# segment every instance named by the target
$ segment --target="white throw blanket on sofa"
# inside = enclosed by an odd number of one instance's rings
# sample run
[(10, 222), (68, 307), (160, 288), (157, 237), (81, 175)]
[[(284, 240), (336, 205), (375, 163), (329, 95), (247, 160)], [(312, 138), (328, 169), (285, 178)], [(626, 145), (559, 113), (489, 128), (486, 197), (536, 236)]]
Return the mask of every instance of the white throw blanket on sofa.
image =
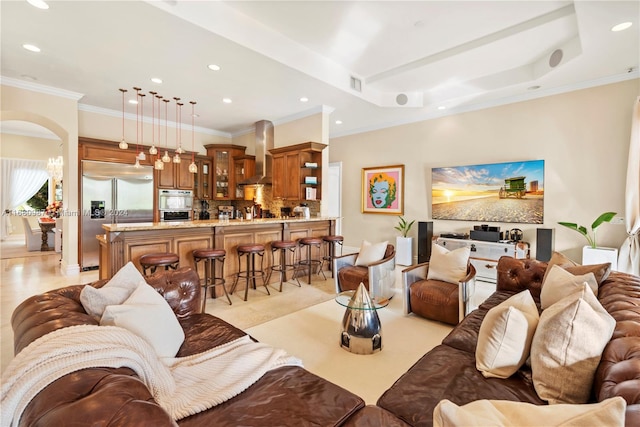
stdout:
[(265, 344), (257, 343), (245, 336), (202, 353), (180, 358), (159, 358), (148, 343), (128, 330), (113, 326), (78, 325), (60, 329), (38, 338), (18, 354), (2, 375), (1, 401), (2, 411), (1, 418), (2, 426), (17, 426), (22, 413), (30, 401), (45, 387), (60, 377), (78, 370), (93, 367), (128, 367), (135, 371), (149, 389), (157, 403), (171, 415), (175, 421), (210, 408), (227, 400), (242, 392), (263, 376), (268, 370), (287, 365), (302, 366), (299, 359), (289, 356), (283, 350), (275, 349)]

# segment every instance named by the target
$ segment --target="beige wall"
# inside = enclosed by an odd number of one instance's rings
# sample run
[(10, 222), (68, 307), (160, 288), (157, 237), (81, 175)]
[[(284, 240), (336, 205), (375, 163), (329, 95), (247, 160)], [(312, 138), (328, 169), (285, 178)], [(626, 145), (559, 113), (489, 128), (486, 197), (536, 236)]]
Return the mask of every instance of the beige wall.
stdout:
[(312, 141), (313, 142), (323, 142), (323, 115), (319, 113), (296, 120), (276, 125), (274, 129), (274, 144), (276, 148), (286, 146)]
[[(79, 136), (119, 142), (122, 138), (122, 118), (84, 111), (79, 111)], [(194, 142), (192, 150), (192, 136), (190, 122), (182, 124), (182, 148), (187, 151), (195, 151), (200, 154), (206, 155), (205, 144), (231, 143), (231, 138), (226, 136), (208, 134), (196, 131), (194, 135)], [(136, 144), (136, 120), (125, 119), (125, 140), (130, 144)], [(170, 123), (166, 133), (169, 152), (176, 149), (176, 130)], [(151, 146), (154, 135), (154, 130), (151, 123), (145, 123), (143, 133), (145, 143), (142, 145)], [(160, 139), (158, 139), (157, 122), (155, 131), (156, 147), (167, 147), (165, 136), (164, 120), (161, 120)]]
[[(557, 221), (570, 221), (589, 226), (600, 213), (611, 210), (624, 215), (624, 194), (633, 101), (640, 92), (639, 79), (473, 112), (450, 116), (331, 140), (330, 161), (343, 163), (343, 230), (345, 245), (359, 247), (361, 240), (379, 241), (388, 239), (395, 242), (397, 216), (361, 213), (361, 167), (405, 164), (405, 218), (428, 222), (431, 217), (431, 168), (440, 167), (540, 159), (545, 160), (545, 204), (543, 225), (497, 223), (502, 229), (521, 228), (535, 255), (536, 227), (556, 228), (555, 248), (579, 261), (585, 240), (576, 233), (558, 225)], [(602, 246), (619, 247), (626, 236), (623, 225), (604, 224), (599, 230), (598, 243)], [(468, 232), (476, 222), (434, 220), (435, 235), (444, 232)], [(410, 235), (417, 238), (417, 227), (413, 227)]]
[[(63, 178), (63, 201), (65, 209), (71, 212), (78, 212), (79, 201), (78, 188), (78, 176), (76, 168), (70, 168), (69, 165), (76, 165), (78, 161), (78, 94), (63, 92), (58, 96), (38, 91), (25, 89), (7, 85), (2, 85), (1, 90), (2, 120), (23, 120), (38, 124), (50, 130), (60, 138), (63, 145), (62, 152), (65, 162)], [(79, 274), (78, 254), (75, 250), (64, 250), (61, 266), (61, 271), (65, 274)], [(65, 232), (63, 236), (63, 248), (76, 248), (78, 244), (78, 234), (71, 232)], [(65, 230), (78, 230), (78, 216), (71, 215), (63, 217), (63, 226)]]

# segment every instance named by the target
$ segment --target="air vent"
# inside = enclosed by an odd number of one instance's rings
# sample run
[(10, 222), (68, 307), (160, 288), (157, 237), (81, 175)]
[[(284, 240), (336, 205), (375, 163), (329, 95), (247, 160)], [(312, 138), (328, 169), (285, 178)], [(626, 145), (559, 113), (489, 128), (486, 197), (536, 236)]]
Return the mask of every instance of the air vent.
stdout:
[(402, 93), (401, 93), (396, 96), (396, 102), (397, 104), (402, 106), (406, 105), (408, 101), (408, 97), (406, 94)]
[(361, 92), (362, 89), (361, 84), (361, 80), (355, 77), (351, 76), (350, 79), (350, 88), (356, 91)]
[(563, 57), (563, 51), (560, 49), (556, 49), (551, 55), (549, 59), (549, 65), (551, 68), (555, 68), (558, 64), (559, 65)]

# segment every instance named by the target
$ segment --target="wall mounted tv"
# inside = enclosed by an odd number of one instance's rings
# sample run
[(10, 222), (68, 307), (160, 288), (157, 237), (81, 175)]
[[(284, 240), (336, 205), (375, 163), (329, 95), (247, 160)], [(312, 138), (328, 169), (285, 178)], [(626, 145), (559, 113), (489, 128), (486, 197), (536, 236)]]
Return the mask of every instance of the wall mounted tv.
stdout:
[(544, 160), (525, 161), (464, 166), (432, 168), (432, 220), (450, 220), (542, 224), (544, 208)]

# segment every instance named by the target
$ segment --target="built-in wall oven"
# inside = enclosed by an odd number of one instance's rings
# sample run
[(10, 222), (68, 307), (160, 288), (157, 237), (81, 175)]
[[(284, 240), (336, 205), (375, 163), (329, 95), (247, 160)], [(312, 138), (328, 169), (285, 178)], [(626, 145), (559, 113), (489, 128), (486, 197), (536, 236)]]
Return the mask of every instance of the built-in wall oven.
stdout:
[(162, 189), (159, 190), (158, 205), (160, 213), (160, 221), (187, 221), (192, 219), (193, 207), (193, 190), (184, 190)]

